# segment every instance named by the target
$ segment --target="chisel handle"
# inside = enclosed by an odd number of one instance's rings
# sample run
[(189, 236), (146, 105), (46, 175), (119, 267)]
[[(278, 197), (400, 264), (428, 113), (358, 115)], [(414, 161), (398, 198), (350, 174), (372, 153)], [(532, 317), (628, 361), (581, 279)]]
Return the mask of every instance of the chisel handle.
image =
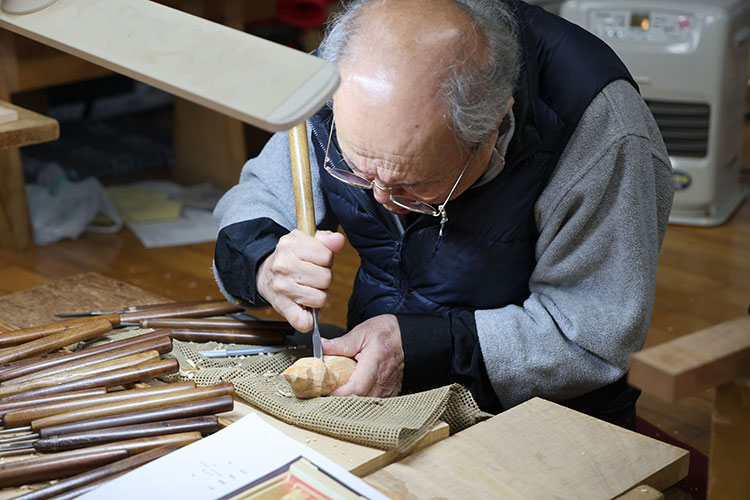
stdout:
[(145, 363), (131, 367), (104, 373), (96, 376), (69, 382), (55, 386), (43, 388), (3, 398), (2, 402), (39, 397), (62, 392), (70, 392), (98, 386), (113, 387), (158, 377), (178, 372), (180, 363), (175, 359), (163, 359), (150, 363)]
[(58, 478), (74, 474), (128, 457), (129, 453), (126, 449), (118, 450), (98, 450), (83, 454), (67, 457), (60, 457), (56, 460), (39, 463), (26, 463), (29, 461), (22, 461), (12, 468), (0, 468), (0, 487), (18, 486), (31, 483)]
[(211, 386), (197, 388), (175, 393), (162, 394), (135, 399), (85, 408), (69, 412), (36, 419), (31, 422), (32, 430), (36, 432), (43, 428), (80, 421), (113, 416), (177, 404), (186, 403), (226, 395), (234, 396), (234, 385), (230, 383), (224, 383)]
[(124, 401), (162, 394), (181, 392), (195, 388), (195, 384), (190, 381), (160, 385), (139, 389), (119, 391), (86, 397), (81, 397), (74, 400), (56, 401), (8, 412), (4, 415), (3, 423), (6, 428), (15, 428), (29, 425), (32, 421), (47, 416), (71, 412), (76, 410)]
[(75, 422), (68, 424), (44, 428), (39, 431), (39, 438), (45, 438), (59, 434), (66, 434), (104, 428), (136, 424), (164, 420), (213, 414), (231, 411), (235, 405), (232, 396), (226, 395), (214, 398), (136, 412), (90, 420)]
[(224, 343), (234, 343), (258, 345), (279, 345), (284, 343), (284, 336), (283, 332), (274, 330), (249, 332), (241, 330), (225, 329), (218, 329), (201, 331), (189, 329), (172, 329), (172, 337), (176, 340), (198, 342), (207, 342), (212, 341)]
[[(62, 332), (85, 325), (86, 323), (91, 322), (92, 318), (76, 318), (23, 329), (15, 330), (5, 334), (0, 337), (0, 347), (13, 346), (41, 338), (56, 333)], [(106, 318), (100, 316), (95, 319), (113, 319), (108, 316)]]
[(12, 402), (0, 403), (0, 417), (4, 418), (4, 416), (10, 412), (23, 410), (29, 408), (50, 404), (73, 401), (90, 396), (97, 396), (106, 394), (107, 390), (105, 387), (94, 387), (94, 388), (73, 392), (57, 394), (42, 398), (21, 400)]
[(48, 377), (38, 378), (16, 384), (0, 386), (0, 398), (6, 397), (28, 392), (39, 389), (51, 387), (70, 382), (138, 365), (159, 359), (161, 354), (154, 350), (133, 354), (119, 358), (113, 359), (77, 369), (72, 369), (62, 373), (57, 373)]
[(44, 488), (36, 490), (16, 498), (14, 500), (45, 500), (54, 497), (59, 499), (60, 493), (72, 492), (78, 488), (93, 484), (99, 481), (103, 482), (121, 474), (141, 466), (176, 450), (179, 446), (173, 445), (165, 445), (144, 452), (82, 473), (59, 481), (54, 484)]
[(51, 334), (16, 346), (0, 349), (0, 363), (2, 363), (53, 351), (62, 347), (84, 340), (88, 340), (99, 336), (111, 330), (112, 326), (110, 322), (106, 320), (97, 318), (86, 322), (63, 331)]
[(6, 363), (0, 364), (0, 381), (6, 380), (61, 364), (83, 359), (103, 353), (118, 349), (135, 344), (164, 337), (169, 336), (169, 330), (164, 329), (104, 344), (97, 346), (79, 350), (74, 352), (64, 352), (52, 353), (33, 358), (28, 358)]
[(218, 417), (212, 415), (177, 419), (125, 426), (107, 428), (84, 432), (51, 436), (47, 438), (40, 439), (32, 443), (37, 452), (55, 452), (86, 447), (94, 445), (122, 440), (142, 438), (184, 432), (198, 431), (204, 435), (217, 431), (219, 427)]
[(171, 307), (148, 310), (144, 310), (122, 313), (118, 316), (122, 323), (138, 322), (143, 319), (156, 318), (195, 317), (204, 317), (239, 312), (243, 311), (243, 308), (227, 301), (215, 302), (211, 301), (200, 304), (186, 305), (177, 304)]
[(41, 370), (36, 371), (0, 382), (0, 387), (8, 385), (23, 383), (33, 380), (55, 376), (72, 371), (80, 372), (83, 369), (104, 363), (150, 351), (154, 351), (159, 355), (172, 351), (172, 339), (168, 336), (164, 336), (148, 341), (134, 344), (115, 350), (105, 352), (92, 356), (83, 359), (79, 359)]
[(244, 320), (240, 320), (224, 318), (217, 319), (209, 318), (158, 318), (154, 319), (144, 319), (139, 322), (140, 326), (144, 328), (157, 328), (196, 329), (208, 330), (219, 329), (232, 329), (253, 331), (257, 329), (262, 331), (279, 330), (287, 334), (293, 334), (295, 331), (291, 325), (284, 321)]

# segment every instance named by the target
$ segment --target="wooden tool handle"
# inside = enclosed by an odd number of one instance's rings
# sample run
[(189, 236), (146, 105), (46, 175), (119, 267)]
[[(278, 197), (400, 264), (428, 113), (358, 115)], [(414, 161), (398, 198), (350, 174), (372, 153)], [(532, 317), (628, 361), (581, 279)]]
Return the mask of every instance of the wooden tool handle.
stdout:
[(180, 382), (170, 384), (158, 385), (146, 388), (121, 391), (87, 397), (81, 397), (74, 400), (57, 401), (8, 412), (4, 416), (3, 423), (6, 428), (14, 428), (28, 425), (34, 420), (53, 415), (67, 413), (81, 409), (135, 399), (163, 394), (182, 392), (195, 388), (195, 384), (191, 382)]
[(0, 387), (8, 385), (23, 383), (33, 380), (54, 376), (74, 370), (79, 372), (85, 368), (99, 365), (103, 363), (150, 351), (154, 351), (158, 354), (164, 354), (172, 350), (172, 338), (166, 335), (145, 342), (137, 343), (123, 347), (119, 349), (108, 351), (82, 359), (71, 361), (41, 370), (36, 371), (0, 382)]
[(314, 236), (316, 231), (313, 197), (306, 123), (304, 121), (288, 131), (294, 194), (298, 229), (309, 235)]
[(45, 480), (55, 479), (80, 472), (125, 458), (129, 455), (128, 450), (99, 450), (68, 457), (60, 457), (56, 460), (39, 463), (29, 463), (22, 461), (12, 468), (0, 469), (0, 487), (18, 486)]
[(0, 381), (6, 380), (61, 364), (77, 360), (81, 360), (89, 357), (146, 341), (169, 336), (169, 330), (163, 329), (156, 331), (104, 344), (97, 346), (79, 350), (74, 352), (52, 353), (33, 358), (28, 358), (6, 363), (0, 365)]
[(99, 316), (95, 318), (90, 317), (70, 319), (38, 326), (16, 330), (5, 334), (0, 337), (0, 347), (12, 346), (38, 339), (48, 335), (65, 331), (84, 325), (94, 319), (110, 319), (110, 316), (105, 317)]
[(39, 431), (40, 438), (45, 438), (55, 435), (72, 433), (117, 426), (131, 425), (141, 423), (180, 418), (184, 418), (225, 412), (233, 409), (234, 401), (232, 396), (226, 395), (220, 397), (169, 406), (108, 417), (77, 422), (44, 428)]
[(69, 382), (87, 378), (152, 361), (159, 359), (160, 355), (156, 350), (150, 350), (143, 352), (101, 362), (93, 365), (71, 370), (46, 377), (38, 378), (16, 384), (5, 385), (0, 388), (0, 398), (28, 392), (38, 389), (52, 387)]
[(12, 347), (8, 347), (0, 350), (0, 363), (33, 356), (42, 353), (50, 352), (62, 347), (84, 340), (89, 340), (109, 331), (112, 329), (112, 325), (109, 321), (102, 319), (92, 319), (78, 326), (74, 326), (66, 330), (48, 335), (44, 337)]
[(23, 410), (29, 408), (56, 403), (73, 401), (92, 396), (104, 395), (108, 390), (104, 387), (95, 387), (93, 388), (74, 392), (55, 394), (47, 397), (9, 402), (0, 404), (0, 417), (3, 417), (10, 412)]
[(37, 440), (33, 445), (38, 452), (54, 452), (87, 447), (94, 445), (129, 439), (133, 439), (192, 431), (200, 432), (205, 435), (217, 431), (219, 427), (218, 418), (214, 415), (179, 419), (100, 429), (86, 432), (57, 435)]
[(98, 386), (113, 387), (159, 377), (179, 371), (179, 362), (175, 359), (165, 359), (150, 363), (146, 363), (131, 367), (104, 373), (96, 376), (69, 382), (55, 386), (39, 389), (7, 397), (2, 401), (9, 401), (39, 397), (62, 392), (70, 392)]
[(284, 343), (284, 336), (283, 332), (274, 330), (263, 332), (259, 331), (250, 333), (244, 331), (228, 329), (205, 331), (198, 331), (178, 329), (172, 329), (172, 337), (176, 340), (198, 342), (208, 342), (212, 341), (226, 343), (252, 344), (259, 345), (280, 345)]
[(126, 458), (59, 481), (54, 484), (44, 488), (36, 490), (16, 498), (15, 500), (45, 500), (54, 497), (58, 498), (61, 493), (74, 491), (76, 489), (99, 481), (106, 480), (141, 466), (178, 449), (177, 445), (166, 445)]
[(201, 317), (219, 315), (243, 311), (243, 308), (224, 300), (223, 302), (209, 302), (193, 305), (179, 305), (169, 308), (162, 308), (150, 310), (146, 310), (123, 313), (119, 315), (121, 322), (137, 322), (143, 319), (155, 318), (174, 317)]
[(140, 311), (151, 311), (159, 309), (172, 309), (176, 307), (190, 307), (213, 303), (227, 303), (226, 299), (222, 299), (176, 302), (129, 306), (125, 308), (120, 312), (121, 314)]
[(226, 395), (234, 396), (234, 385), (230, 383), (224, 383), (211, 386), (197, 388), (175, 393), (161, 394), (85, 408), (65, 413), (39, 418), (31, 422), (32, 430), (37, 431), (42, 428), (60, 425), (73, 422), (118, 415), (128, 413), (195, 401)]
[(283, 321), (246, 320), (226, 319), (186, 318), (157, 318), (155, 319), (146, 319), (139, 322), (141, 327), (146, 328), (170, 328), (183, 329), (192, 328), (205, 330), (220, 329), (224, 328), (253, 331), (257, 329), (262, 331), (279, 330), (285, 333), (293, 334), (294, 330), (287, 322)]

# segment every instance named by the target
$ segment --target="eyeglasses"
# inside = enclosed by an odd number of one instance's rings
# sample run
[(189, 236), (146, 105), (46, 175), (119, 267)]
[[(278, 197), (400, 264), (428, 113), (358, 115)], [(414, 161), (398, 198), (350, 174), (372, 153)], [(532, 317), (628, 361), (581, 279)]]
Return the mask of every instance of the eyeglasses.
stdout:
[(332, 119), (331, 127), (326, 147), (324, 168), (329, 174), (338, 180), (351, 186), (363, 189), (372, 189), (375, 187), (383, 191), (388, 191), (390, 194), (390, 201), (401, 208), (414, 212), (435, 217), (441, 217), (440, 226), (440, 236), (442, 236), (443, 228), (444, 224), (448, 221), (448, 215), (445, 207), (459, 184), (473, 157), (473, 154), (467, 162), (453, 187), (450, 191), (445, 201), (436, 208), (432, 205), (415, 199), (401, 196), (394, 196), (391, 187), (385, 187), (381, 186), (374, 180), (369, 180), (361, 176), (350, 171), (330, 166), (331, 161), (328, 155), (334, 127), (334, 120)]

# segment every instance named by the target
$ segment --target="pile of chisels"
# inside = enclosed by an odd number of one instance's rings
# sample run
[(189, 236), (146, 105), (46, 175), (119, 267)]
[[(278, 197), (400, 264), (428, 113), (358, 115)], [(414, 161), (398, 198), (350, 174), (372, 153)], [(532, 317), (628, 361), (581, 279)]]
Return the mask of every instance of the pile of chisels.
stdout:
[[(144, 383), (179, 371), (178, 361), (160, 357), (171, 351), (173, 340), (233, 342), (260, 345), (283, 345), (285, 334), (294, 332), (287, 323), (227, 318), (207, 318), (242, 311), (226, 300), (137, 306), (115, 312), (87, 313), (83, 316), (44, 325), (0, 333), (0, 488), (32, 484), (55, 479), (54, 483), (18, 497), (26, 500), (48, 498), (73, 498), (109, 480), (217, 430), (220, 424), (217, 414), (233, 410), (234, 387), (230, 382), (197, 388), (193, 382), (158, 384)], [(74, 343), (96, 339), (119, 327), (133, 325), (157, 330), (71, 352), (63, 349)]]

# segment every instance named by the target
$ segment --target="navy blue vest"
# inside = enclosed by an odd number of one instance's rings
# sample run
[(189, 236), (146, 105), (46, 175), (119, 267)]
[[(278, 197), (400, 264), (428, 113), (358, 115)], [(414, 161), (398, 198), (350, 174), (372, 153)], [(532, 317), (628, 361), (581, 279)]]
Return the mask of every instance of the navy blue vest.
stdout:
[[(591, 34), (537, 7), (509, 0), (515, 11), (521, 35), (522, 72), (514, 92), (516, 129), (506, 155), (506, 166), (500, 175), (486, 185), (468, 190), (447, 204), (449, 217), (443, 236), (439, 238), (439, 218), (421, 215), (400, 234), (394, 227), (389, 215), (373, 198), (371, 191), (351, 187), (333, 178), (323, 170), (324, 151), (330, 126), (331, 110), (327, 106), (311, 119), (313, 142), (328, 203), (362, 260), (349, 304), (348, 323), (350, 328), (368, 318), (385, 313), (434, 313), (459, 309), (470, 310), (499, 308), (511, 304), (519, 305), (529, 296), (528, 281), (535, 264), (535, 244), (538, 236), (534, 216), (534, 206), (581, 116), (593, 98), (609, 83), (617, 79), (628, 79), (635, 86), (625, 66), (605, 44)], [(338, 167), (346, 168), (337, 149), (332, 147), (328, 154)]]

